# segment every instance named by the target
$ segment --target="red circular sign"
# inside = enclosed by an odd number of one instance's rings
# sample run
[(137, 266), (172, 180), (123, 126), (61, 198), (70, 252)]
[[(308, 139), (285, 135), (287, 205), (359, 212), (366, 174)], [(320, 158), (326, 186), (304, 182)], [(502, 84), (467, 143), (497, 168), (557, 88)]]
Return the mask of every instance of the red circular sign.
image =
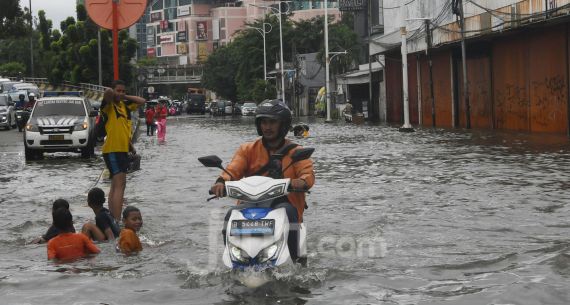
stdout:
[(104, 28), (109, 29), (113, 29), (113, 23), (112, 12), (113, 2), (117, 1), (118, 19), (118, 29), (123, 29), (128, 27), (137, 22), (144, 13), (147, 5), (147, 0), (85, 0), (85, 7), (89, 16), (95, 23)]

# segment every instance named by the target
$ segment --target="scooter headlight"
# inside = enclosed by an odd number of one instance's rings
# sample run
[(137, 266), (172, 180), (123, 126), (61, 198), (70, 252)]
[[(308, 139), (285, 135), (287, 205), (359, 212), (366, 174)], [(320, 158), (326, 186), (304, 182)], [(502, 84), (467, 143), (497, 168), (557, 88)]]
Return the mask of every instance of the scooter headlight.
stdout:
[(251, 259), (251, 257), (243, 250), (238, 247), (234, 246), (235, 245), (230, 245), (230, 253), (232, 257), (233, 258), (239, 262), (242, 263), (249, 263)]
[(276, 255), (279, 249), (280, 245), (280, 241), (279, 241), (260, 251), (260, 252), (257, 256), (257, 262), (260, 263), (264, 263), (271, 259), (273, 259)]
[(284, 183), (282, 184), (276, 185), (274, 186), (270, 189), (263, 195), (258, 199), (260, 200), (265, 200), (275, 198), (281, 196), (285, 194), (286, 186), (286, 184)]

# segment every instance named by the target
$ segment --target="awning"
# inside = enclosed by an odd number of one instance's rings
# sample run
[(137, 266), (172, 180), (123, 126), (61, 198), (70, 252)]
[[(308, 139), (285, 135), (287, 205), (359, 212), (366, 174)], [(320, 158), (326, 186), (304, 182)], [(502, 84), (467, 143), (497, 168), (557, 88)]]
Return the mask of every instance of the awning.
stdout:
[[(336, 77), (337, 83), (342, 85), (359, 84), (369, 83), (369, 77), (368, 64), (363, 64), (365, 65), (360, 65), (359, 70), (352, 71), (344, 74), (339, 75)], [(372, 73), (377, 72), (382, 70), (382, 69), (379, 63), (374, 62), (372, 65)]]

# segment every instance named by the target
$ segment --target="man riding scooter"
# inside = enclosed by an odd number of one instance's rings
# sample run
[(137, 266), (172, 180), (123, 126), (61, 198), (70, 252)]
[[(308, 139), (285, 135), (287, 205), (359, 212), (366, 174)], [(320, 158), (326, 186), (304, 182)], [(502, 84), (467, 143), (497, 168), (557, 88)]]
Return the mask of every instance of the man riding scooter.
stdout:
[[(26, 94), (23, 93), (19, 94), (19, 100), (17, 101), (15, 105), (16, 113), (16, 118), (18, 129), (18, 131), (22, 131), (30, 116), (30, 113), (32, 109), (28, 107), (30, 102), (30, 101), (26, 102), (25, 99), (25, 95)], [(35, 96), (33, 93), (29, 94), (34, 98), (34, 102), (33, 102), (35, 105)]]
[[(275, 179), (284, 178), (291, 178), (291, 188), (297, 190), (308, 190), (313, 186), (315, 179), (312, 160), (308, 159), (297, 162), (290, 166), (292, 162), (291, 156), (294, 151), (300, 147), (285, 138), (290, 128), (292, 119), (291, 110), (280, 100), (269, 100), (261, 103), (258, 107), (255, 121), (257, 133), (262, 137), (253, 142), (242, 144), (226, 169), (235, 180), (252, 176), (267, 176)], [(292, 260), (298, 258), (297, 248), (298, 240), (298, 232), (296, 224), (301, 223), (304, 210), (306, 205), (304, 192), (292, 192), (287, 195), (287, 199), (280, 203), (279, 207), (284, 207), (291, 225), (288, 242)], [(223, 172), (212, 187), (210, 191), (218, 197), (224, 196), (225, 182), (231, 180), (230, 176)], [(226, 223), (230, 216), (231, 210), (226, 216)], [(282, 172), (285, 167), (286, 171)]]

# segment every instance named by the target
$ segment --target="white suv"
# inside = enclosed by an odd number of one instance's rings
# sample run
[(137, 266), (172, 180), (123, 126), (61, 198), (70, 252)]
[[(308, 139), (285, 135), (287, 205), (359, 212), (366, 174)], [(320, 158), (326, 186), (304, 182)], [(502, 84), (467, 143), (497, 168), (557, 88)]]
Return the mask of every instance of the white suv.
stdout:
[(94, 147), (95, 143), (94, 130), (95, 124), (93, 118), (97, 116), (97, 111), (91, 109), (90, 105), (83, 97), (69, 96), (55, 96), (57, 97), (40, 98), (35, 104), (25, 129), (24, 140), (26, 160), (31, 160), (42, 157), (44, 152), (58, 152), (63, 151), (80, 152), (83, 158), (88, 158), (94, 155)]

